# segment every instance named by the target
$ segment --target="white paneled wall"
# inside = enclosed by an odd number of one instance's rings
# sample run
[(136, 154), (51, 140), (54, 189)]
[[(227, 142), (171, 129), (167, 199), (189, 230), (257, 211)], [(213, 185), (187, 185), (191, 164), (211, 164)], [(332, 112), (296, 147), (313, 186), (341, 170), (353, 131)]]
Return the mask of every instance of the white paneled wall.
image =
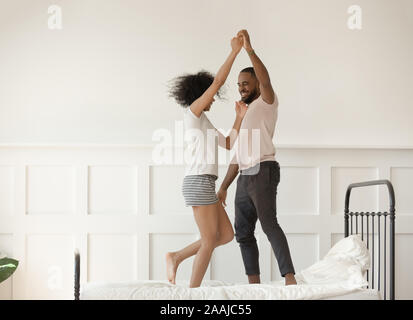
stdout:
[[(279, 213), (281, 215), (289, 215), (293, 214), (298, 215), (319, 215), (319, 169), (315, 167), (295, 167), (283, 166), (278, 191), (278, 200), (277, 204)], [(291, 201), (290, 194), (300, 194), (300, 201)]]
[[(190, 208), (185, 207), (181, 191), (184, 169), (183, 165), (157, 165), (151, 160), (153, 148), (142, 146), (27, 146), (0, 146), (0, 250), (19, 260), (20, 264), (13, 277), (0, 285), (0, 299), (73, 299), (73, 250), (78, 247), (81, 255), (81, 283), (92, 281), (123, 281), (145, 279), (165, 280), (165, 252), (179, 249), (198, 239), (198, 233)], [(344, 194), (349, 183), (375, 179), (391, 179), (396, 195), (396, 298), (413, 299), (413, 259), (410, 253), (413, 239), (413, 149), (290, 147), (278, 147), (277, 158), (281, 166), (281, 180), (278, 191), (278, 219), (287, 236), (296, 270), (300, 271), (322, 258), (333, 244), (344, 237)], [(215, 250), (205, 278), (236, 282), (247, 282), (238, 245), (235, 241)], [(368, 189), (355, 189), (351, 197), (351, 210), (387, 210), (388, 198), (385, 187), (373, 187)], [(270, 246), (258, 222), (256, 231), (260, 254), (262, 281), (280, 280), (278, 265)], [(193, 257), (179, 266), (177, 280), (190, 280)], [(232, 222), (234, 217), (235, 182), (228, 193), (227, 211)], [(220, 165), (218, 187), (225, 174), (227, 165)]]

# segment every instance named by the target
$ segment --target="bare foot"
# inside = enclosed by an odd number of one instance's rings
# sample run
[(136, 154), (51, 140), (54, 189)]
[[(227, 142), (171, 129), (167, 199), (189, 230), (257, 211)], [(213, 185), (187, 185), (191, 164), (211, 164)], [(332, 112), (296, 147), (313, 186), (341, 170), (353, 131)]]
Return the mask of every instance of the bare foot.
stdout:
[(172, 252), (168, 252), (167, 254), (166, 252), (166, 264), (167, 278), (170, 283), (175, 284), (176, 272), (178, 267), (178, 263), (176, 258), (176, 254)]
[(257, 275), (248, 275), (248, 278), (249, 284), (259, 284), (260, 282), (260, 276), (259, 274)]
[(292, 285), (297, 285), (297, 283), (293, 273), (290, 273), (285, 275), (285, 286)]

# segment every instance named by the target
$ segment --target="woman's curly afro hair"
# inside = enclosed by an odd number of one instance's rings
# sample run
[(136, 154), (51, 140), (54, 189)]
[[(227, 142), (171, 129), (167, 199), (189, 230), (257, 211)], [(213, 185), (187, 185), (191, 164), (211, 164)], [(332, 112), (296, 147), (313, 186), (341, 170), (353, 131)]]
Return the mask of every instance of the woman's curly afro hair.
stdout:
[[(169, 91), (169, 96), (175, 99), (177, 103), (183, 107), (188, 107), (206, 91), (214, 81), (214, 75), (206, 71), (202, 70), (195, 74), (185, 74), (172, 79)], [(221, 87), (217, 94), (218, 98), (222, 98), (223, 93)]]

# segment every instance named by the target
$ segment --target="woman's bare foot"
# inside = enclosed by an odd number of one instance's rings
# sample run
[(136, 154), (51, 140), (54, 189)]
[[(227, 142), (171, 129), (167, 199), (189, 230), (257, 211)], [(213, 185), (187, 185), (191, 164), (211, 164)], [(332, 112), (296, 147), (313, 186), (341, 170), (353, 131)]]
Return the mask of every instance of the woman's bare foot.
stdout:
[(176, 256), (176, 254), (172, 252), (168, 252), (167, 254), (166, 252), (166, 264), (167, 278), (170, 283), (175, 284), (176, 274), (177, 269), (179, 264), (177, 261)]
[(297, 285), (297, 283), (293, 273), (289, 273), (285, 275), (285, 284), (286, 286), (291, 285)]

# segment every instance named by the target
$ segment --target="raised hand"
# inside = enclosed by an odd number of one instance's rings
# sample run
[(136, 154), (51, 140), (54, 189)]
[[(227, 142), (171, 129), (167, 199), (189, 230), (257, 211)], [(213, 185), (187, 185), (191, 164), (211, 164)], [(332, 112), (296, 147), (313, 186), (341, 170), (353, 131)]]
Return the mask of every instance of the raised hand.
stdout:
[(247, 31), (248, 30), (242, 29), (244, 30), (240, 30), (237, 34), (237, 36), (241, 37), (243, 41), (243, 45), (244, 49), (248, 50), (252, 49), (252, 48), (249, 35)]
[(237, 53), (239, 53), (241, 49), (243, 46), (243, 40), (241, 36), (238, 36), (231, 39), (231, 46), (233, 51)]
[(248, 109), (247, 105), (242, 101), (236, 101), (235, 104), (235, 110), (238, 117), (243, 118), (245, 115)]

